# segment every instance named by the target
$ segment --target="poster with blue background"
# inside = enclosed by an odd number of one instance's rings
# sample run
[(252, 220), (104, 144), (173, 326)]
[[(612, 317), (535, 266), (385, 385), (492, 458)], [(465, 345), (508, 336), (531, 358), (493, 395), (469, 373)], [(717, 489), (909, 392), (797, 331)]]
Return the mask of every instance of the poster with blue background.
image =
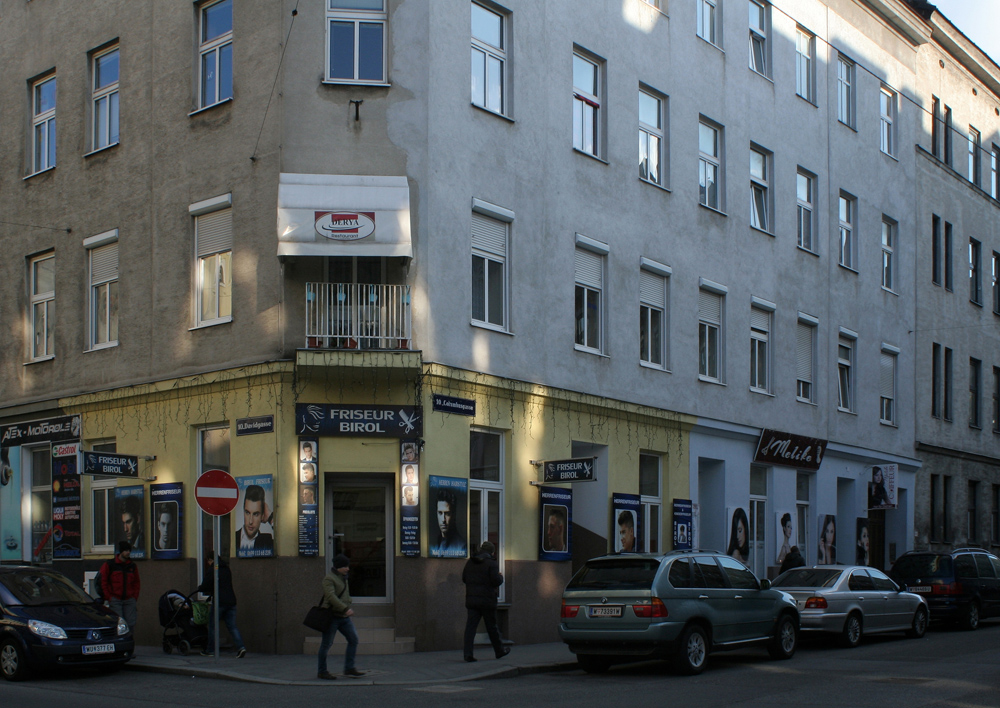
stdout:
[(170, 483), (154, 484), (150, 486), (150, 496), (151, 500), (153, 541), (151, 553), (154, 560), (182, 558), (183, 538), (183, 514), (184, 508), (183, 483)]
[(540, 486), (540, 532), (538, 559), (548, 561), (561, 561), (572, 560), (572, 489)]
[(429, 550), (430, 557), (463, 558), (467, 556), (467, 541), (463, 533), (466, 528), (468, 491), (468, 479), (437, 476), (429, 476), (429, 493), (430, 517), (437, 527), (431, 534), (432, 541)]
[(612, 493), (613, 548), (615, 553), (633, 553), (643, 551), (642, 537), (640, 496), (635, 494)]

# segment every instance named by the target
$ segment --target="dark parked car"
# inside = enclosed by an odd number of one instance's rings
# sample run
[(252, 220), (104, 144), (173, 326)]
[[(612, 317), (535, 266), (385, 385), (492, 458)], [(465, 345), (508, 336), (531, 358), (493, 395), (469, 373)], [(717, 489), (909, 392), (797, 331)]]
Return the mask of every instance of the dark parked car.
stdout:
[(30, 671), (46, 665), (73, 667), (98, 666), (120, 666), (133, 658), (134, 640), (126, 622), (92, 598), (61, 573), (40, 567), (14, 566), (0, 566), (0, 671), (5, 679), (14, 681), (26, 678)]
[(603, 672), (615, 661), (657, 658), (675, 659), (682, 673), (695, 674), (703, 671), (710, 651), (741, 648), (754, 644), (764, 644), (773, 658), (789, 659), (796, 649), (799, 615), (794, 601), (788, 594), (771, 588), (768, 580), (758, 580), (745, 565), (722, 553), (702, 551), (674, 552), (663, 555), (617, 555), (590, 559), (571, 580), (564, 591), (559, 634), (577, 656), (580, 666), (587, 672)]
[(913, 551), (900, 556), (890, 570), (890, 577), (910, 592), (922, 595), (928, 602), (932, 620), (952, 620), (968, 630), (977, 629), (981, 619), (1000, 615), (1000, 558), (979, 548), (961, 548), (950, 552)]

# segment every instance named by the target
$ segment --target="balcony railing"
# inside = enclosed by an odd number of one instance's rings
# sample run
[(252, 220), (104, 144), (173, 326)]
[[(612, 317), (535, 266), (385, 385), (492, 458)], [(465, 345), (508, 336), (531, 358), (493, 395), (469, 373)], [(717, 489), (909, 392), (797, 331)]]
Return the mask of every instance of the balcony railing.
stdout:
[(410, 287), (405, 285), (371, 285), (351, 283), (306, 283), (306, 349), (411, 349), (411, 322)]

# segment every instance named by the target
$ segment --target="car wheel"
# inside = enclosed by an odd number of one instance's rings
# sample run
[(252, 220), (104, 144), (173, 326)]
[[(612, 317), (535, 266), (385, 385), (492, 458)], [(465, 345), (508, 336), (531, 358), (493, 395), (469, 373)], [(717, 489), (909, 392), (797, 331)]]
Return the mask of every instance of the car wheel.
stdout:
[(775, 659), (789, 659), (794, 655), (797, 645), (797, 630), (796, 623), (789, 614), (785, 614), (780, 617), (776, 626), (774, 636), (768, 645), (768, 651), (770, 656)]
[(25, 679), (28, 674), (28, 669), (24, 653), (18, 644), (13, 639), (5, 639), (0, 644), (0, 672), (6, 680), (13, 681), (17, 681)]
[(928, 617), (927, 610), (921, 606), (916, 611), (912, 622), (911, 629), (907, 631), (907, 636), (918, 639), (923, 637), (926, 632), (928, 621)]
[(980, 609), (978, 603), (975, 601), (971, 601), (960, 623), (963, 629), (973, 631), (978, 628), (980, 621)]
[(184, 656), (188, 655), (191, 649), (191, 644), (186, 640), (181, 640), (178, 647), (179, 652)]
[(855, 612), (848, 616), (842, 631), (842, 641), (843, 645), (849, 648), (856, 648), (860, 643), (863, 631), (861, 615)]
[(707, 661), (708, 651), (708, 642), (706, 632), (701, 626), (693, 624), (686, 629), (681, 638), (678, 651), (678, 660), (680, 669), (684, 674), (693, 675), (701, 673), (704, 669)]
[(581, 668), (588, 673), (603, 673), (607, 672), (610, 666), (611, 662), (607, 657), (591, 655), (578, 655), (577, 660)]
[(164, 653), (168, 654), (172, 654), (172, 646), (170, 642), (165, 639), (162, 644), (162, 649)]

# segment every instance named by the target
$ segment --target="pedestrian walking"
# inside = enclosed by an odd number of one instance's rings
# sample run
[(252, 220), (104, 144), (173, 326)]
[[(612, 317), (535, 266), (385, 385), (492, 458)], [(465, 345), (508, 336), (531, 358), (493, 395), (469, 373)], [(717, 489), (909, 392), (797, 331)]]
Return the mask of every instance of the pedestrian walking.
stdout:
[(462, 579), (466, 587), (466, 595), (467, 621), (464, 636), (464, 657), (467, 662), (476, 662), (473, 651), (474, 639), (480, 620), (484, 621), (496, 658), (502, 658), (511, 652), (509, 648), (503, 646), (501, 640), (496, 621), (496, 613), (498, 590), (504, 581), (497, 562), (493, 557), (496, 548), (490, 541), (482, 542), (478, 553), (468, 560), (463, 570)]
[(140, 591), (140, 581), (138, 568), (130, 558), (132, 547), (129, 541), (118, 542), (118, 553), (113, 560), (105, 561), (99, 572), (102, 597), (107, 601), (110, 609), (123, 618), (133, 632), (137, 621), (137, 601)]
[(782, 562), (779, 569), (779, 574), (796, 567), (804, 567), (806, 564), (804, 557), (802, 555), (798, 546), (792, 546), (785, 558)]
[(318, 679), (335, 680), (336, 676), (327, 671), (327, 654), (332, 645), (337, 631), (343, 634), (347, 642), (347, 647), (345, 655), (344, 676), (357, 677), (365, 675), (355, 667), (355, 658), (359, 641), (358, 635), (351, 618), (354, 614), (348, 583), (350, 560), (346, 555), (340, 554), (335, 556), (332, 569), (323, 580), (323, 589), (324, 597), (319, 606), (331, 608), (335, 617), (329, 627), (323, 633), (318, 655)]
[(209, 551), (207, 558), (207, 567), (203, 581), (198, 587), (198, 591), (205, 595), (212, 596), (213, 606), (210, 611), (209, 620), (209, 628), (206, 648), (200, 653), (204, 656), (214, 656), (215, 618), (214, 603), (218, 602), (220, 620), (224, 622), (237, 648), (237, 658), (244, 658), (246, 650), (242, 636), (236, 623), (236, 608), (237, 602), (232, 583), (232, 575), (231, 570), (225, 558), (220, 557), (218, 564), (219, 588), (218, 594), (214, 592), (214, 578), (213, 565), (215, 561), (214, 551)]

